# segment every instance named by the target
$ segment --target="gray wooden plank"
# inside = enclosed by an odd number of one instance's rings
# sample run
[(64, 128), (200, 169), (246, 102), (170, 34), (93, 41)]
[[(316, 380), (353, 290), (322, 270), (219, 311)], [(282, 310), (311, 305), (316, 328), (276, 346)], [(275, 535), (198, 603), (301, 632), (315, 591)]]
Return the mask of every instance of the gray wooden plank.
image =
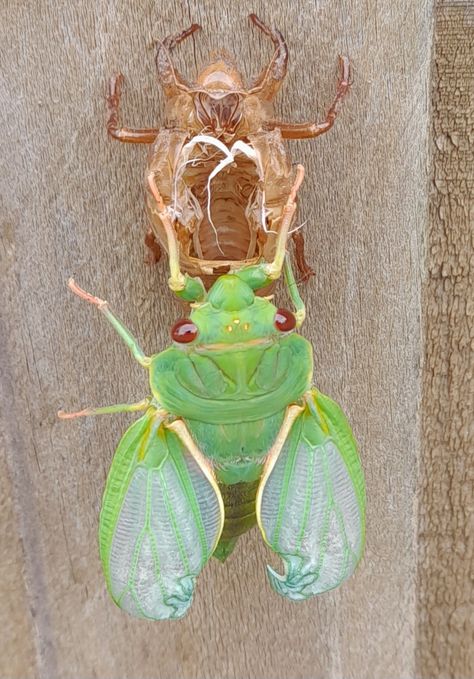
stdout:
[(423, 388), (423, 450), (420, 481), (419, 574), (417, 630), (417, 664), (419, 676), (467, 679), (474, 676), (474, 610), (472, 579), (474, 544), (472, 528), (473, 493), (472, 472), (474, 392), (474, 325), (473, 321), (474, 257), (473, 221), (474, 213), (474, 154), (472, 143), (474, 123), (474, 6), (472, 2), (438, 3), (433, 71), (433, 189), (431, 194), (427, 276), (423, 300), (425, 327), (425, 354)]

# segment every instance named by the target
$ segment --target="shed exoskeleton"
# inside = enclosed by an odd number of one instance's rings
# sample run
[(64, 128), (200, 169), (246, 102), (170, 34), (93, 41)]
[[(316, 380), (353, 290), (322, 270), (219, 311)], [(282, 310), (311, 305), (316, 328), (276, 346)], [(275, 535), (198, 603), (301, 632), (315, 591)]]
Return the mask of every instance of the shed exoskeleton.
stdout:
[[(207, 292), (201, 281), (179, 271), (175, 231), (168, 226), (166, 232), (171, 259), (171, 279), (175, 293), (192, 304), (189, 318), (177, 320), (171, 331), (173, 346), (147, 357), (136, 340), (110, 310), (106, 302), (81, 290), (71, 279), (70, 287), (76, 294), (99, 308), (149, 375), (149, 395), (139, 403), (90, 408), (74, 413), (59, 413), (64, 418), (119, 412), (144, 412), (121, 438), (108, 476), (102, 505), (99, 534), (100, 554), (109, 591), (116, 604), (134, 616), (157, 620), (183, 617), (191, 604), (197, 577), (213, 554), (222, 561), (231, 553), (239, 536), (257, 523), (266, 543), (285, 562), (283, 576), (268, 567), (270, 583), (279, 594), (297, 602), (338, 586), (352, 574), (361, 558), (364, 541), (365, 501), (364, 478), (351, 429), (339, 406), (312, 386), (313, 363), (311, 345), (297, 332), (306, 315), (280, 233), (274, 261), (254, 264), (220, 276)], [(271, 298), (255, 295), (279, 276), (283, 269), (295, 312), (275, 307)], [(283, 209), (283, 232), (287, 231), (294, 212), (296, 192), (304, 172), (298, 166), (296, 180)]]
[[(250, 14), (251, 21), (271, 39), (275, 48), (272, 59), (247, 87), (233, 58), (223, 49), (199, 74), (193, 83), (181, 75), (172, 63), (171, 52), (181, 42), (200, 28), (197, 23), (178, 34), (166, 38), (158, 44), (156, 59), (158, 78), (166, 97), (164, 123), (161, 128), (137, 129), (120, 126), (118, 112), (123, 78), (120, 74), (111, 79), (108, 98), (109, 115), (107, 128), (110, 135), (121, 142), (151, 144), (147, 167), (146, 204), (151, 227), (145, 239), (155, 259), (159, 257), (159, 244), (167, 248), (167, 239), (153, 193), (149, 190), (148, 177), (153, 176), (178, 238), (181, 269), (192, 276), (200, 276), (207, 288), (221, 273), (236, 270), (264, 259), (269, 262), (273, 259), (282, 218), (282, 210), (293, 180), (292, 167), (283, 140), (316, 137), (332, 128), (341, 101), (349, 87), (349, 59), (340, 57), (341, 75), (333, 101), (322, 123), (289, 123), (274, 119), (273, 101), (286, 75), (288, 58), (287, 46), (280, 31), (268, 27), (254, 14)], [(303, 235), (295, 228), (296, 261), (304, 278), (313, 273), (305, 261)]]

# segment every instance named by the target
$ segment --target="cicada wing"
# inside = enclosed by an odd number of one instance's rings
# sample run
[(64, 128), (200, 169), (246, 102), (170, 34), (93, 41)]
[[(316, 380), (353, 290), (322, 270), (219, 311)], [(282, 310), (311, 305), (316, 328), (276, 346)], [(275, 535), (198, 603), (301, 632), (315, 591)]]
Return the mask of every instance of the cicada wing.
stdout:
[(363, 473), (351, 430), (339, 406), (327, 397), (313, 389), (305, 409), (293, 424), (288, 437), (276, 459), (269, 459), (257, 494), (257, 519), (265, 541), (285, 562), (285, 574), (281, 576), (268, 566), (270, 582), (277, 592), (293, 600), (303, 600), (336, 587), (352, 574), (361, 558), (365, 536), (365, 490)]
[(100, 519), (100, 552), (109, 591), (116, 604), (134, 616), (156, 620), (182, 618), (191, 604), (196, 578), (214, 551), (220, 536), (223, 524), (223, 508), (219, 490), (203, 460), (196, 461), (175, 434), (156, 422), (156, 418), (147, 414), (131, 426), (120, 442), (107, 480)]

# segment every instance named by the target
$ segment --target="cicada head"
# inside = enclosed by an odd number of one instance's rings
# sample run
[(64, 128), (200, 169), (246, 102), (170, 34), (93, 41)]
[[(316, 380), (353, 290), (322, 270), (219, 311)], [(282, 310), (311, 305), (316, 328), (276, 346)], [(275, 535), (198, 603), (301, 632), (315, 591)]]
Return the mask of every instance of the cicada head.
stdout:
[(178, 320), (171, 329), (171, 336), (176, 345), (185, 345), (189, 350), (195, 346), (221, 348), (227, 345), (234, 347), (243, 343), (249, 343), (257, 346), (263, 343), (279, 341), (278, 339), (291, 333), (296, 329), (296, 319), (293, 313), (285, 309), (276, 308), (270, 298), (257, 296), (252, 286), (251, 271), (244, 269), (237, 273), (224, 275), (218, 278), (201, 302), (193, 304), (190, 317)]
[(194, 96), (195, 113), (198, 121), (208, 133), (220, 137), (227, 134), (233, 135), (242, 118), (243, 84), (242, 77), (233, 58), (225, 51), (218, 52), (212, 62), (200, 72), (197, 79), (197, 86)]
[[(174, 120), (186, 119), (200, 133), (208, 133), (229, 142), (241, 124), (245, 130), (245, 100), (258, 100), (263, 107), (263, 111), (269, 112), (267, 104), (271, 104), (286, 74), (288, 51), (282, 35), (278, 30), (268, 28), (256, 15), (250, 14), (250, 20), (271, 39), (275, 48), (272, 58), (254, 80), (247, 87), (234, 59), (226, 50), (214, 52), (208, 65), (202, 69), (195, 82), (191, 82), (181, 74), (172, 62), (171, 53), (175, 46), (201, 28), (198, 24), (194, 24), (180, 33), (168, 37), (158, 43), (156, 58), (158, 77), (168, 100), (172, 102)], [(256, 126), (246, 126), (259, 129), (261, 116), (252, 114), (252, 119), (256, 119)], [(188, 105), (194, 108), (194, 112), (188, 118)], [(250, 108), (257, 106), (255, 102), (249, 104)]]
[(237, 67), (235, 59), (225, 50), (219, 50), (212, 53), (210, 62), (206, 67), (202, 69), (197, 78), (197, 84), (210, 94), (214, 93), (218, 95), (226, 92), (239, 91), (243, 90), (244, 86), (243, 79)]

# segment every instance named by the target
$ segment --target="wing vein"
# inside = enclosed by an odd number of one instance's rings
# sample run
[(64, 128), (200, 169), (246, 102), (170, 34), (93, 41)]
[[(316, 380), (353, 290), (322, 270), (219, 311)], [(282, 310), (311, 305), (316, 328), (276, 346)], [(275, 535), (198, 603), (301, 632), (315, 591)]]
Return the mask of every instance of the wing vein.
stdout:
[(185, 549), (181, 533), (178, 528), (176, 517), (169, 499), (169, 495), (166, 481), (162, 472), (160, 469), (159, 473), (162, 484), (163, 498), (173, 532), (179, 551), (181, 560), (186, 571), (185, 575), (190, 576), (190, 568), (188, 556)]
[[(285, 468), (284, 476), (282, 484), (282, 490), (279, 502), (278, 516), (275, 524), (274, 533), (272, 541), (272, 547), (278, 552), (278, 542), (282, 525), (283, 518), (288, 500), (289, 488), (289, 481), (294, 469), (296, 461), (296, 453), (299, 442), (299, 435), (295, 435), (291, 436), (292, 432), (290, 432), (291, 441)], [(298, 421), (297, 419), (294, 426), (297, 425)]]
[(178, 455), (174, 456), (174, 450), (171, 453), (175, 466), (178, 479), (182, 490), (191, 507), (192, 512), (196, 527), (198, 532), (202, 555), (201, 560), (201, 567), (203, 567), (207, 560), (207, 551), (208, 553), (206, 534), (201, 512), (193, 485), (192, 485), (188, 470), (182, 458)]

